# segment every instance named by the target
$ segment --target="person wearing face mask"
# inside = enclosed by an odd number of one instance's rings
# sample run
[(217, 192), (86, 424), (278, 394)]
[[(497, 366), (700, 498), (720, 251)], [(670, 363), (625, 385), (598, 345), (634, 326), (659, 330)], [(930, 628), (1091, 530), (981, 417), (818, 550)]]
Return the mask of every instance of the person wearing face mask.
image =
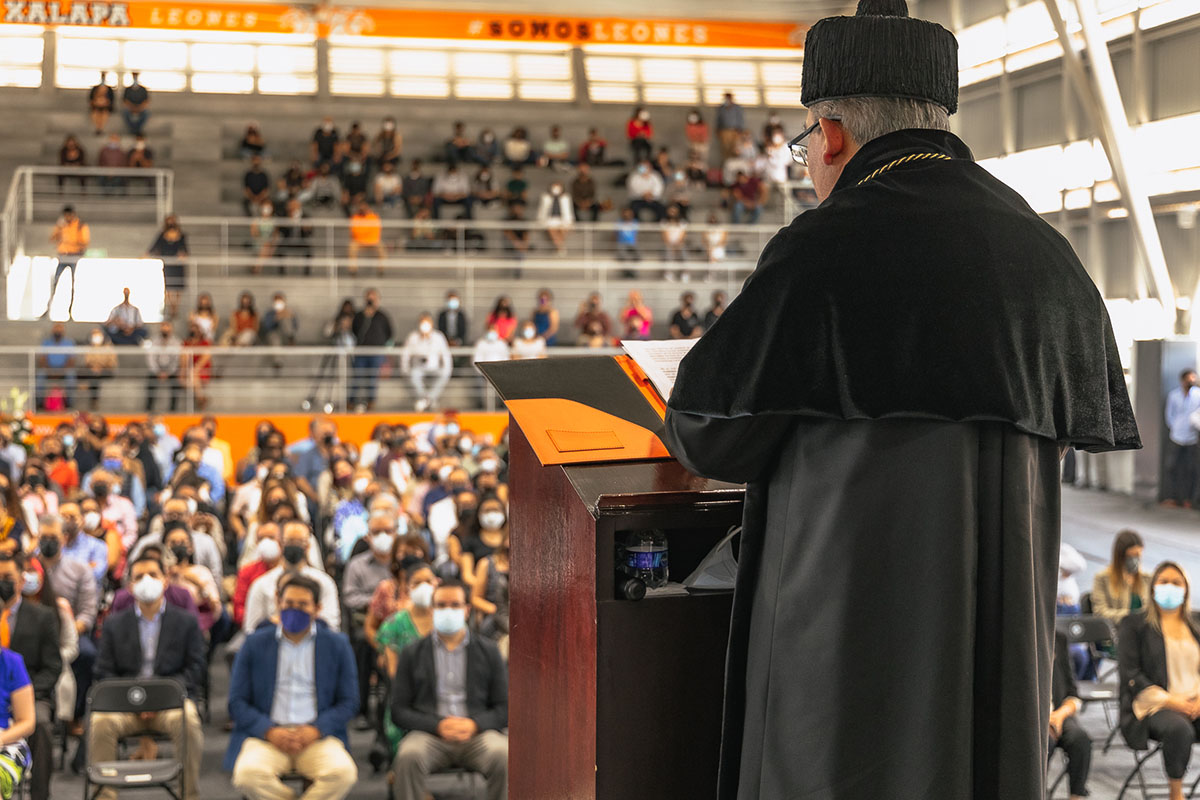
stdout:
[(212, 632), (212, 639), (220, 641), (227, 627), (223, 622), (220, 632), (215, 627), (224, 614), (219, 586), (210, 570), (206, 567), (196, 563), (192, 534), (183, 522), (173, 521), (164, 525), (164, 543), (166, 555), (164, 562), (167, 566), (167, 578), (170, 585), (183, 587), (192, 596), (199, 613), (199, 622), (202, 632)]
[(229, 709), (234, 728), (224, 758), (223, 768), (232, 770), (232, 783), (240, 795), (252, 800), (272, 800), (293, 795), (278, 779), (289, 773), (300, 773), (309, 783), (305, 800), (342, 800), (354, 787), (359, 774), (353, 758), (348, 754), (347, 724), (358, 709), (353, 652), (346, 638), (317, 623), (324, 607), (336, 604), (336, 596), (327, 595), (321, 586), (307, 578), (291, 576), (280, 582), (276, 598), (280, 621), (248, 635), (235, 661), (230, 681)]
[(130, 289), (126, 286), (123, 290), (123, 301), (111, 309), (108, 317), (104, 325), (105, 330), (109, 333), (112, 343), (118, 345), (138, 345), (148, 336), (140, 309), (130, 301)]
[(33, 768), (30, 797), (34, 800), (47, 800), (53, 771), (53, 732), (55, 689), (64, 667), (60, 650), (59, 616), (53, 598), (47, 606), (32, 597), (40, 588), (40, 574), (35, 571), (27, 571), (24, 554), (3, 552), (0, 557), (0, 646), (20, 655), (31, 680), (36, 726), (29, 737)]
[(99, 505), (95, 498), (84, 496), (78, 502), (81, 518), (80, 526), (83, 534), (95, 539), (105, 545), (108, 573), (115, 577), (120, 575), (123, 570), (126, 551), (120, 533), (115, 524), (102, 516)]
[(485, 499), (472, 509), (470, 514), (448, 540), (448, 550), (451, 560), (457, 564), (464, 580), (473, 584), (477, 566), (508, 539), (508, 517), (506, 507), (495, 497)]
[[(195, 618), (166, 602), (164, 598), (167, 580), (163, 562), (154, 555), (144, 554), (132, 563), (129, 588), (136, 600), (135, 607), (109, 616), (105, 621), (96, 671), (96, 679), (121, 678), (172, 678), (183, 684), (189, 698), (183, 710), (138, 713), (92, 713), (89, 722), (89, 758), (93, 761), (115, 761), (119, 740), (142, 729), (170, 736), (178, 753), (184, 746), (183, 737), (187, 737), (183, 800), (196, 800), (200, 797), (198, 782), (203, 750), (203, 734), (200, 717), (193, 699), (204, 685), (207, 667), (205, 641)], [(116, 800), (116, 790), (106, 788), (99, 793), (100, 800)]]
[(391, 577), (376, 587), (371, 599), (364, 622), (364, 631), (367, 639), (377, 650), (381, 650), (377, 638), (380, 627), (402, 606), (408, 595), (406, 572), (413, 564), (428, 561), (429, 546), (422, 536), (415, 532), (415, 527), (407, 515), (401, 512), (396, 516), (397, 528), (389, 565)]
[(548, 357), (547, 348), (545, 340), (537, 334), (536, 323), (531, 320), (526, 322), (521, 326), (519, 336), (511, 343), (511, 360), (517, 360), (538, 359)]
[(557, 254), (561, 256), (566, 254), (566, 238), (574, 221), (574, 211), (570, 196), (566, 192), (561, 181), (555, 181), (543, 192), (539, 200), (537, 215), (538, 222), (545, 226), (547, 236), (555, 247)]
[(400, 651), (392, 687), (391, 715), (397, 726), (409, 732), (400, 743), (393, 766), (394, 776), (393, 797), (397, 800), (422, 800), (426, 795), (426, 776), (432, 771), (457, 766), (483, 774), (489, 800), (501, 800), (507, 796), (508, 737), (501, 732), (508, 724), (508, 678), (505, 663), (495, 644), (484, 636), (471, 636), (466, 625), (471, 603), (469, 589), (459, 580), (446, 580), (433, 591), (433, 632)]
[(311, 162), (314, 170), (319, 169), (324, 163), (335, 169), (341, 160), (340, 136), (331, 117), (324, 117), (319, 126), (313, 133), (311, 145)]
[(1116, 625), (1128, 614), (1145, 608), (1149, 601), (1150, 588), (1149, 575), (1140, 565), (1144, 550), (1144, 542), (1138, 533), (1128, 528), (1117, 533), (1114, 539), (1110, 563), (1094, 576), (1092, 594), (1093, 613), (1104, 617)]
[(372, 144), (371, 153), (380, 165), (390, 164), (394, 168), (398, 165), (402, 158), (403, 135), (396, 129), (396, 122), (394, 117), (388, 116), (383, 119), (380, 130)]
[(441, 395), (450, 379), (452, 368), (452, 361), (446, 337), (434, 327), (432, 315), (426, 312), (421, 315), (417, 328), (406, 338), (400, 360), (401, 372), (409, 376), (416, 399), (415, 406), (416, 411), (423, 412), (436, 407)]
[[(59, 508), (59, 515), (62, 521), (62, 533), (65, 539), (62, 549), (63, 554), (88, 566), (95, 578), (97, 590), (102, 589), (104, 579), (108, 571), (108, 548), (105, 542), (84, 530), (84, 514), (76, 502), (65, 502)], [(88, 522), (99, 523), (98, 514)]]
[(478, 620), (478, 629), (481, 635), (495, 640), (503, 655), (508, 658), (509, 612), (510, 589), (509, 578), (509, 543), (506, 531), (502, 540), (494, 549), (492, 553), (480, 559), (471, 575), (472, 595), (472, 605)]
[(47, 407), (47, 401), (55, 388), (59, 389), (58, 397), (62, 405), (58, 410), (73, 407), (73, 399), (77, 383), (76, 360), (72, 350), (76, 345), (75, 341), (67, 336), (64, 324), (59, 322), (52, 325), (51, 334), (41, 342), (40, 354), (36, 357), (37, 369), (35, 376), (35, 387), (37, 407), (46, 410), (54, 410)]
[(438, 313), (436, 329), (446, 338), (448, 344), (455, 347), (463, 345), (467, 338), (469, 330), (468, 318), (462, 310), (460, 297), (457, 291), (452, 290), (447, 293), (445, 307)]
[[(377, 648), (384, 655), (388, 680), (394, 679), (401, 651), (410, 644), (424, 637), (429, 636), (433, 629), (432, 607), (434, 591), (439, 582), (432, 568), (426, 561), (418, 559), (408, 564), (407, 568), (398, 574), (397, 582), (404, 584), (405, 596), (378, 629), (376, 638)], [(387, 746), (386, 763), (390, 763), (406, 732), (397, 726), (389, 712), (384, 717), (384, 735)]]
[(251, 587), (261, 576), (280, 565), (282, 557), (282, 547), (280, 543), (280, 528), (275, 522), (266, 522), (258, 527), (253, 559), (239, 569), (232, 601), (232, 615), (234, 623), (240, 627), (244, 624), (246, 604)]
[(1067, 638), (1062, 632), (1056, 632), (1055, 638), (1051, 687), (1051, 701), (1049, 747), (1051, 754), (1057, 748), (1062, 748), (1067, 758), (1069, 782), (1069, 800), (1081, 800), (1088, 795), (1087, 782), (1092, 756), (1092, 741), (1077, 719), (1083, 705), (1080, 699)]
[(84, 365), (82, 376), (88, 395), (89, 409), (94, 411), (99, 406), (101, 383), (113, 377), (117, 364), (117, 353), (101, 327), (94, 327), (89, 335), (88, 346), (83, 357)]
[(643, 209), (651, 212), (655, 221), (661, 221), (667, 211), (663, 202), (665, 186), (662, 176), (653, 169), (648, 159), (637, 161), (635, 167), (626, 180), (626, 187), (628, 194), (628, 205), (635, 217), (640, 219)]
[(376, 661), (374, 648), (365, 634), (364, 626), (368, 607), (378, 586), (390, 580), (392, 576), (391, 566), (396, 537), (397, 524), (395, 517), (380, 515), (370, 518), (366, 539), (369, 545), (368, 550), (351, 557), (346, 564), (342, 580), (342, 599), (351, 616), (351, 628), (349, 632), (354, 649), (358, 669), (360, 721), (358, 730), (369, 730), (372, 726), (369, 716), (370, 685)]
[(358, 542), (366, 537), (369, 517), (369, 504), (374, 496), (379, 493), (379, 485), (370, 470), (362, 468), (355, 471), (352, 477), (347, 483), (343, 469), (339, 468), (339, 481), (343, 483), (339, 488), (339, 495), (344, 498), (335, 506), (332, 518), (332, 549), (337, 564), (345, 564), (357, 549)]
[(92, 486), (98, 481), (108, 482), (109, 495), (115, 494), (128, 498), (132, 506), (135, 517), (141, 517), (146, 508), (146, 489), (143, 477), (144, 471), (140, 463), (127, 457), (124, 449), (120, 443), (112, 442), (102, 447), (100, 464), (93, 470), (84, 476), (81, 483), (81, 490), (86, 493), (95, 493)]
[(653, 128), (648, 111), (641, 107), (636, 107), (633, 112), (627, 124), (627, 137), (629, 141), (633, 164), (649, 158), (652, 151)]
[(265, 623), (277, 621), (276, 591), (281, 581), (286, 577), (299, 575), (316, 582), (320, 587), (321, 596), (325, 598), (318, 613), (329, 629), (336, 632), (341, 630), (341, 617), (338, 587), (331, 577), (323, 570), (307, 563), (306, 558), (311, 548), (316, 546), (309, 526), (304, 522), (291, 521), (283, 524), (281, 540), (282, 559), (278, 565), (267, 571), (250, 586), (246, 601), (242, 629), (248, 636)]
[(1161, 743), (1170, 800), (1182, 800), (1184, 796), (1182, 781), (1189, 763), (1193, 746), (1200, 736), (1200, 627), (1192, 613), (1189, 582), (1182, 568), (1173, 562), (1162, 562), (1147, 583), (1150, 589), (1145, 611), (1125, 616), (1118, 627), (1118, 660), (1121, 708), (1120, 727), (1127, 744), (1136, 750), (1146, 750), (1149, 738)]

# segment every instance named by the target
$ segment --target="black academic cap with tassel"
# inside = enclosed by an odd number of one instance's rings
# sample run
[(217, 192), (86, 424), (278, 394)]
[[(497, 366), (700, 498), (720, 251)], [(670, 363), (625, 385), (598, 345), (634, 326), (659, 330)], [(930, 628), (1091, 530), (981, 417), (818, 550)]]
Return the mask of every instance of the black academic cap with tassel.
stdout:
[(958, 44), (952, 33), (936, 23), (910, 18), (905, 0), (859, 0), (855, 17), (840, 16), (821, 19), (806, 35), (802, 81), (802, 102), (806, 107), (820, 101), (854, 97), (897, 97), (932, 101), (954, 114), (958, 105)]

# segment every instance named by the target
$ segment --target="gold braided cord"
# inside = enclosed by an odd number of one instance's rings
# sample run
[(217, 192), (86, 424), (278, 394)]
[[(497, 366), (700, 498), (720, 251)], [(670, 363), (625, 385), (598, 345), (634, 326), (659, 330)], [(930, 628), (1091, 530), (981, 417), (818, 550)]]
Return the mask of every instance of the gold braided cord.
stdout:
[(879, 168), (866, 177), (859, 181), (857, 185), (861, 185), (899, 165), (913, 161), (932, 159), (939, 160), (952, 160), (952, 157), (939, 153), (915, 153), (895, 160)]

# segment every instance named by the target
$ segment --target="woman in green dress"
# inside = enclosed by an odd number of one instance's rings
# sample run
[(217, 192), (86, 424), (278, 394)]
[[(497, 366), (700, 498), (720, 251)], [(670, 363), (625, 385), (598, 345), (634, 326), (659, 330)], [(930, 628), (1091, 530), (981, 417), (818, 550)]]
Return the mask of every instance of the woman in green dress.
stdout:
[[(408, 595), (396, 612), (381, 625), (376, 634), (377, 647), (386, 659), (389, 679), (394, 678), (398, 663), (399, 652), (407, 645), (429, 634), (432, 630), (432, 599), (436, 578), (431, 566), (425, 562), (412, 565), (407, 572)], [(385, 715), (385, 731), (393, 758), (405, 731), (396, 727), (389, 713)]]

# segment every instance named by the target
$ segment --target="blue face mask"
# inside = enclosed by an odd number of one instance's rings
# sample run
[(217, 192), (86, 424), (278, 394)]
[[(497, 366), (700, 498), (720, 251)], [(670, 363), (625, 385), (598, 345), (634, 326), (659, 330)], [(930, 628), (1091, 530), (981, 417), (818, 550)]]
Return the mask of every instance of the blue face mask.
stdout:
[(1160, 608), (1167, 611), (1171, 611), (1177, 609), (1183, 604), (1185, 596), (1185, 588), (1171, 584), (1156, 584), (1153, 589), (1155, 601)]
[(102, 466), (108, 471), (118, 471), (121, 469), (122, 463), (120, 459), (112, 458), (107, 458), (102, 461)]
[(164, 423), (156, 423), (153, 428), (155, 434), (157, 438), (164, 438), (168, 435), (168, 430)]
[(433, 627), (440, 634), (447, 636), (456, 634), (464, 629), (466, 621), (463, 609), (433, 609)]
[(299, 609), (283, 609), (280, 613), (280, 619), (284, 632), (291, 634), (298, 634), (303, 632), (308, 629), (312, 621), (312, 617), (309, 613)]
[(74, 446), (75, 440), (73, 435), (69, 434), (62, 435), (62, 442), (65, 448), (70, 448)]

